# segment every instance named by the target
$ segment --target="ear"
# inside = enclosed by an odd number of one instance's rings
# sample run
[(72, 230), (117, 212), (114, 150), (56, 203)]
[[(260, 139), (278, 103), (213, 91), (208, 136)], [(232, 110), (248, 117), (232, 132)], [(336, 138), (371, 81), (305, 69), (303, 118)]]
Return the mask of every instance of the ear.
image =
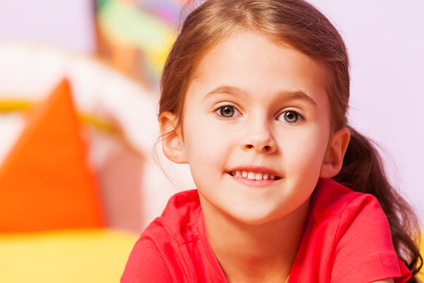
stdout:
[(167, 111), (160, 114), (159, 119), (159, 123), (161, 132), (162, 142), (162, 148), (165, 155), (168, 159), (176, 163), (187, 163), (187, 159), (185, 154), (185, 150), (180, 126), (176, 127), (177, 117), (172, 112)]
[(320, 178), (331, 178), (339, 173), (343, 165), (343, 161), (350, 139), (350, 131), (345, 127), (336, 132), (332, 137), (324, 159), (321, 167)]

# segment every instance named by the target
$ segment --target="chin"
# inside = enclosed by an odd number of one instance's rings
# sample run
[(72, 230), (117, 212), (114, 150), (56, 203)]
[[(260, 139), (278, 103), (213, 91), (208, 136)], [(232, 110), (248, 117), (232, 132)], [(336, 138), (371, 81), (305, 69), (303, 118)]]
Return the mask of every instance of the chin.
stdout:
[(252, 226), (256, 226), (263, 225), (274, 222), (281, 218), (281, 216), (278, 216), (273, 213), (263, 213), (265, 212), (259, 213), (254, 213), (253, 214), (251, 210), (247, 213), (241, 213), (237, 215), (232, 215), (232, 216), (236, 221), (246, 225)]

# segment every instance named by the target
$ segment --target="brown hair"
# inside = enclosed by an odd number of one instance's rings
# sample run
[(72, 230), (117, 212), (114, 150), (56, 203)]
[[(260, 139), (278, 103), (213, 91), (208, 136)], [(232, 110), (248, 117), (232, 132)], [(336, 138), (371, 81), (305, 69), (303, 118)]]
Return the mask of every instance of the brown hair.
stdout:
[[(217, 44), (232, 33), (239, 30), (250, 30), (262, 33), (278, 44), (287, 44), (322, 63), (328, 72), (327, 91), (329, 97), (331, 114), (331, 124), (333, 132), (346, 126), (346, 115), (348, 108), (350, 88), (349, 62), (346, 47), (339, 33), (326, 17), (313, 6), (302, 0), (211, 0), (204, 3), (195, 9), (187, 18), (165, 64), (161, 82), (161, 97), (159, 105), (159, 114), (169, 110), (177, 116), (176, 127), (182, 123), (186, 93), (201, 59)], [(379, 201), (389, 220), (394, 246), (399, 257), (403, 260), (414, 275), (419, 272), (423, 261), (416, 243), (419, 231), (416, 217), (409, 205), (400, 196), (388, 182), (383, 169), (381, 160), (376, 150), (368, 140), (349, 126), (352, 135), (341, 172), (333, 179), (357, 191), (373, 194)]]

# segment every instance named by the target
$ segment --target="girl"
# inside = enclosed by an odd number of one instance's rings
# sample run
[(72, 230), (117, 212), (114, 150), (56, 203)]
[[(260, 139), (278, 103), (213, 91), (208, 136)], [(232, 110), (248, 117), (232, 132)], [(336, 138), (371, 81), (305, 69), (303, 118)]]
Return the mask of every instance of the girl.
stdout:
[(387, 182), (377, 153), (368, 141), (347, 125), (346, 114), (349, 96), (349, 74), (346, 48), (338, 32), (325, 17), (311, 5), (301, 0), (210, 0), (202, 4), (188, 16), (167, 60), (161, 83), (162, 91), (159, 113), (163, 151), (172, 162), (189, 164), (197, 190), (182, 192), (171, 198), (163, 214), (146, 229), (132, 251), (121, 282), (413, 282), (422, 265), (422, 259), (412, 236), (416, 230), (415, 216), (408, 205)]

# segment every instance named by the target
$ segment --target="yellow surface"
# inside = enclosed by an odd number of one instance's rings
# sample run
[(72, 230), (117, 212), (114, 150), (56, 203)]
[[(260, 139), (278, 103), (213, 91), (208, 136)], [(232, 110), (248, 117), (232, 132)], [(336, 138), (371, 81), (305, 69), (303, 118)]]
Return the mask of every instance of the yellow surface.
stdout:
[(8, 112), (25, 110), (30, 108), (33, 104), (31, 101), (21, 100), (0, 100), (0, 112)]
[[(109, 121), (105, 121), (105, 120), (94, 116), (89, 114), (82, 114), (78, 113), (78, 115), (82, 120), (88, 124), (93, 126), (100, 130), (102, 130), (109, 133), (116, 134), (116, 133), (121, 134), (119, 129), (114, 125), (112, 125)], [(0, 113), (3, 112), (5, 113), (21, 111), (30, 109), (36, 102), (29, 100), (16, 100), (11, 99), (7, 100), (0, 100)]]
[(139, 235), (124, 232), (109, 230), (72, 230), (70, 231), (60, 231), (20, 234), (0, 234), (0, 282), (17, 283), (86, 283), (115, 283), (119, 281), (131, 250)]

